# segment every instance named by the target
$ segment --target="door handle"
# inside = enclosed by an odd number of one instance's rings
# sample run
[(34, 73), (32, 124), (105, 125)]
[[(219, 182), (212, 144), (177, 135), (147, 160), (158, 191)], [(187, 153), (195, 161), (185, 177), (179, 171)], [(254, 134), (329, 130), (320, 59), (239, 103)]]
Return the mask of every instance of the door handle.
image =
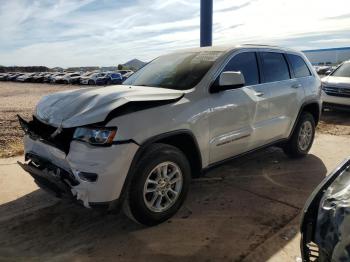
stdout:
[(295, 88), (300, 88), (301, 86), (301, 84), (294, 84), (290, 87)]
[(264, 96), (264, 93), (262, 92), (255, 92), (254, 95), (260, 97)]

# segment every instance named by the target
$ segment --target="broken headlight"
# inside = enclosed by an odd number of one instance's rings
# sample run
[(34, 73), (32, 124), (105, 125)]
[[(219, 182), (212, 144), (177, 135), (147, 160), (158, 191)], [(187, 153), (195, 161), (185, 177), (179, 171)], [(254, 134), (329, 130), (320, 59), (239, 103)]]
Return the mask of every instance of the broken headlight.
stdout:
[(76, 129), (73, 136), (73, 139), (83, 141), (93, 145), (111, 145), (116, 134), (117, 129), (116, 128), (98, 127), (82, 127)]

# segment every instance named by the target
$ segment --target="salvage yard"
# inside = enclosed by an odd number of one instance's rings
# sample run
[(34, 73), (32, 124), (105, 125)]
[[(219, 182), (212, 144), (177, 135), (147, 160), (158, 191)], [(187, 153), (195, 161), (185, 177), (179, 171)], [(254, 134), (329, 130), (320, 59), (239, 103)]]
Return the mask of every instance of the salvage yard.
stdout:
[(232, 161), (210, 171), (203, 177), (193, 181), (188, 199), (177, 215), (165, 223), (155, 227), (147, 228), (135, 224), (121, 214), (109, 214), (99, 211), (85, 209), (77, 205), (58, 201), (36, 187), (29, 175), (19, 168), (15, 161), (22, 160), (23, 156), (5, 157), (19, 155), (24, 151), (21, 144), (22, 135), (16, 117), (16, 113), (29, 118), (35, 105), (42, 95), (73, 87), (42, 84), (0, 83), (0, 168), (0, 261), (45, 261), (49, 259), (57, 261), (94, 261), (98, 260), (125, 261), (142, 260), (159, 261), (295, 261), (300, 256), (298, 226), (301, 210), (307, 198), (319, 182), (346, 157), (350, 155), (350, 112), (325, 112), (317, 130), (316, 139), (310, 154), (304, 159), (294, 160), (288, 159), (279, 148), (270, 148)]

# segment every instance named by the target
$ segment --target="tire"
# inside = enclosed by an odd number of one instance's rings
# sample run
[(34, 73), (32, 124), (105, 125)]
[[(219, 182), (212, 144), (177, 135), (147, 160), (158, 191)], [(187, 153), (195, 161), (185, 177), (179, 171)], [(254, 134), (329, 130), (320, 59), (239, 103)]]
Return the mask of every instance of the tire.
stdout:
[(106, 85), (111, 85), (112, 83), (112, 81), (111, 80), (107, 80)]
[[(131, 181), (127, 190), (127, 195), (123, 205), (124, 213), (133, 220), (141, 224), (148, 226), (153, 226), (165, 221), (174, 215), (181, 206), (185, 199), (190, 185), (191, 175), (190, 166), (188, 161), (184, 154), (176, 147), (164, 144), (152, 144), (141, 157), (136, 164)], [(161, 170), (172, 173), (175, 173), (168, 182), (163, 174), (156, 170)], [(146, 189), (153, 192), (145, 193)], [(178, 191), (177, 195), (171, 192)], [(146, 182), (151, 180), (153, 183)]]
[(315, 134), (315, 122), (314, 118), (311, 114), (307, 112), (303, 112), (300, 117), (291, 137), (288, 142), (284, 145), (283, 149), (286, 154), (292, 158), (299, 158), (303, 157), (307, 155), (313, 143), (314, 138)]
[(95, 84), (93, 80), (89, 80), (88, 83), (88, 85), (94, 85)]

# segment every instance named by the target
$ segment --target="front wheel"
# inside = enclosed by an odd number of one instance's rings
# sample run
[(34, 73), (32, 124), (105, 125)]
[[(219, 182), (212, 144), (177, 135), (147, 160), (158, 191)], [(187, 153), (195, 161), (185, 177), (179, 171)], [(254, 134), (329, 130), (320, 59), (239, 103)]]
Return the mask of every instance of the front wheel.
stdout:
[(315, 122), (314, 118), (311, 114), (307, 112), (303, 112), (300, 117), (298, 122), (289, 141), (284, 145), (283, 150), (289, 157), (294, 158), (298, 158), (306, 156), (310, 149), (313, 143), (315, 132)]
[(190, 166), (186, 157), (180, 150), (172, 146), (164, 144), (152, 144), (138, 162), (134, 171), (133, 178), (129, 186), (127, 198), (124, 203), (124, 210), (127, 216), (128, 216), (137, 222), (148, 226), (152, 226), (163, 222), (175, 214), (181, 206), (185, 199), (189, 188), (191, 177), (190, 170)]
[(89, 80), (88, 83), (88, 85), (94, 85), (96, 83), (92, 80)]

